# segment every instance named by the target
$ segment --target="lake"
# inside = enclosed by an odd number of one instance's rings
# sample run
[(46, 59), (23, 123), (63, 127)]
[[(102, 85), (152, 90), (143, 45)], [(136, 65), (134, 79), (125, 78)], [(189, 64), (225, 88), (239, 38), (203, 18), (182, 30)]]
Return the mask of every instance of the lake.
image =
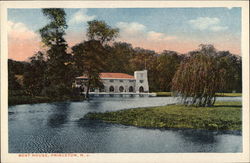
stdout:
[[(232, 132), (226, 131), (214, 131), (187, 129), (150, 129), (106, 123), (90, 120), (80, 120), (87, 112), (98, 112), (113, 111), (132, 108), (152, 106), (159, 106), (176, 103), (177, 99), (170, 97), (96, 97), (89, 101), (75, 102), (63, 102), (21, 105), (9, 106), (9, 121), (9, 153), (179, 153), (202, 152), (221, 152), (225, 153), (238, 152), (242, 152), (242, 133), (239, 131)], [(241, 97), (218, 97), (217, 101), (241, 101)]]

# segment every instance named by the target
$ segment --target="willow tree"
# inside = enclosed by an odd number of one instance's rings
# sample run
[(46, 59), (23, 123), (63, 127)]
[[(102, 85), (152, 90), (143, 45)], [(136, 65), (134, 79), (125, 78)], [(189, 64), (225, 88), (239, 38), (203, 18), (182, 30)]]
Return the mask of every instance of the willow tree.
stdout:
[(212, 106), (215, 102), (216, 98), (214, 93), (221, 91), (225, 84), (225, 81), (223, 77), (227, 70), (221, 68), (220, 63), (217, 59), (215, 55), (210, 55), (205, 53), (201, 52), (186, 58), (183, 60), (173, 78), (172, 83), (172, 89), (176, 94), (181, 96), (184, 104), (189, 104), (199, 106)]

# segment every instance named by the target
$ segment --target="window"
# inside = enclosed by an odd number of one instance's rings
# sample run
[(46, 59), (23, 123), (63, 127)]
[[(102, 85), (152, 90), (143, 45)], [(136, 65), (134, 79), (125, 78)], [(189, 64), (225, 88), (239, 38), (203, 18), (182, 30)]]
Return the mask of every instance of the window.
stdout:
[(134, 90), (132, 86), (129, 87), (129, 92), (133, 92), (133, 90)]
[(112, 79), (108, 81), (113, 82), (115, 81)]
[(110, 92), (114, 92), (114, 87), (112, 86), (110, 86), (109, 90)]
[(118, 80), (121, 82), (123, 82), (123, 80)]
[(143, 78), (143, 74), (140, 74), (141, 78)]
[(140, 80), (140, 83), (143, 83), (143, 80)]
[(144, 92), (144, 88), (142, 86), (140, 87), (139, 88), (139, 92)]
[(122, 86), (120, 86), (119, 89), (120, 92), (123, 92), (124, 91), (124, 87)]

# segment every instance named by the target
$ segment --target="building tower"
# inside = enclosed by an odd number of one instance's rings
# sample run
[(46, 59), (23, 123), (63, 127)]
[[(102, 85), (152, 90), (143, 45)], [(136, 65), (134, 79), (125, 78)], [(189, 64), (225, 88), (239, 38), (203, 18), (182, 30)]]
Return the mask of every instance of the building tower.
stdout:
[(136, 78), (135, 89), (136, 93), (144, 92), (148, 93), (146, 92), (150, 92), (149, 91), (148, 81), (147, 70), (142, 70), (144, 71), (135, 71), (134, 74), (135, 80)]

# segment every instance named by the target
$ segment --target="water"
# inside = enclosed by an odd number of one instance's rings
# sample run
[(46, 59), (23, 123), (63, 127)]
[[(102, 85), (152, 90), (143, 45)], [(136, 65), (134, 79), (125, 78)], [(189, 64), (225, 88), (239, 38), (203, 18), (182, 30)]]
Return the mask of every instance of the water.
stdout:
[[(70, 102), (48, 103), (28, 105), (18, 105), (9, 107), (9, 152), (12, 153), (169, 153), (209, 152), (242, 152), (242, 136), (240, 132), (221, 132), (201, 130), (185, 129), (148, 129), (122, 125), (105, 123), (88, 120), (80, 120), (87, 112), (99, 112), (112, 111), (131, 108), (151, 106), (157, 106), (175, 103), (176, 99), (169, 97), (127, 97), (123, 98), (119, 97), (104, 97), (100, 98), (95, 98), (91, 101), (75, 102)], [(242, 98), (227, 98), (218, 98), (218, 100), (234, 100), (238, 101)]]

